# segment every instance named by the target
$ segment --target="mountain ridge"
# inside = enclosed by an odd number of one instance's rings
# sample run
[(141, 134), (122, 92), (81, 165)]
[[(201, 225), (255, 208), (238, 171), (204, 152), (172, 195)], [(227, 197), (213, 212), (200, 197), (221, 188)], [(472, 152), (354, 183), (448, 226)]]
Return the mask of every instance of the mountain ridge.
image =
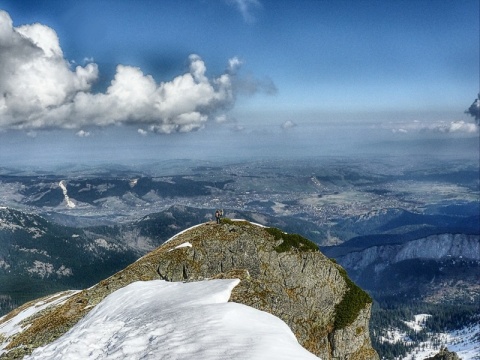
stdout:
[(277, 247), (287, 241), (288, 234), (278, 239), (268, 233), (265, 228), (246, 222), (231, 222), (225, 221), (221, 224), (205, 223), (182, 232), (161, 246), (112, 276), (87, 289), (73, 295), (60, 306), (34, 319), (30, 326), (10, 341), (7, 347), (8, 352), (0, 358), (7, 359), (31, 352), (35, 348), (43, 345), (60, 336), (109, 294), (135, 281), (146, 281), (155, 279), (188, 282), (214, 278), (239, 278), (241, 283), (232, 291), (231, 301), (242, 303), (273, 314), (288, 324), (301, 344), (308, 350), (325, 359), (379, 359), (371, 345), (368, 330), (371, 302), (366, 301), (359, 307), (352, 321), (341, 328), (335, 328), (335, 320), (339, 315), (339, 305), (352, 291), (341, 268), (321, 253), (297, 244), (285, 251), (279, 251)]

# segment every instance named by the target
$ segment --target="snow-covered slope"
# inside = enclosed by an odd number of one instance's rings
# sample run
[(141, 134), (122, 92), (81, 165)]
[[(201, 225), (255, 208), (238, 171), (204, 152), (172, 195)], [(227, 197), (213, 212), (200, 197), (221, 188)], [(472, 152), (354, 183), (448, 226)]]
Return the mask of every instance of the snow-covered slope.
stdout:
[(422, 342), (419, 344), (402, 359), (409, 360), (413, 358), (420, 359), (431, 357), (438, 353), (442, 347), (446, 347), (451, 351), (455, 352), (463, 360), (480, 360), (480, 324), (476, 324), (474, 325), (466, 326), (461, 329), (453, 331), (435, 334), (430, 340)]
[[(433, 356), (439, 352), (441, 348), (447, 347), (451, 351), (456, 352), (459, 357), (463, 360), (480, 360), (480, 324), (470, 324), (460, 329), (452, 331), (439, 333), (429, 333), (428, 340), (419, 342), (412, 350), (399, 360), (409, 360), (413, 358), (420, 359), (424, 359)], [(398, 329), (392, 328), (385, 332), (381, 339), (382, 342), (413, 344), (412, 340), (403, 332)], [(405, 321), (406, 325), (417, 332), (421, 331), (424, 327), (425, 320), (432, 315), (426, 314), (419, 314), (414, 316), (414, 321)]]
[(288, 326), (280, 319), (272, 315), (241, 304), (229, 302), (231, 290), (238, 284), (239, 280), (210, 280), (190, 283), (168, 282), (161, 280), (144, 282), (136, 282), (109, 295), (93, 310), (67, 333), (49, 345), (35, 350), (32, 355), (24, 359), (98, 359), (194, 359), (198, 360), (251, 359), (319, 359), (300, 346)]
[[(51, 306), (55, 306), (64, 302), (79, 291), (65, 291), (39, 300), (18, 308), (14, 314), (8, 318), (6, 316), (0, 317), (0, 340), (9, 338), (22, 332), (28, 326), (23, 323), (24, 320), (37, 314), (43, 310)], [(0, 342), (0, 356), (5, 352), (5, 348), (8, 344), (8, 342)]]

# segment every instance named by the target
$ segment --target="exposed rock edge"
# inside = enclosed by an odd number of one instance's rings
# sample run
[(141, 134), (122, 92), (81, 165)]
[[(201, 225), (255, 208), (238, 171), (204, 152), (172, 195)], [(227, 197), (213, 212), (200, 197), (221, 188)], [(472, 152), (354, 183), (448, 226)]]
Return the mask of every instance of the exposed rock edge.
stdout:
[(0, 359), (18, 359), (32, 352), (35, 348), (48, 344), (65, 333), (105, 297), (116, 290), (136, 281), (159, 279), (170, 281), (196, 281), (212, 278), (237, 278), (242, 281), (232, 292), (231, 301), (242, 303), (273, 314), (288, 324), (302, 346), (323, 359), (346, 359), (350, 360), (378, 359), (378, 355), (371, 346), (368, 328), (371, 304), (366, 303), (352, 323), (340, 329), (335, 328), (335, 306), (340, 303), (348, 289), (341, 267), (318, 251), (300, 251), (295, 248), (279, 253), (275, 249), (283, 240), (277, 240), (262, 227), (246, 222), (230, 222), (221, 224), (206, 223), (183, 232), (129, 266), (94, 286), (73, 295), (63, 304), (46, 309), (34, 317), (24, 320), (30, 325), (25, 331), (8, 340), (7, 352)]

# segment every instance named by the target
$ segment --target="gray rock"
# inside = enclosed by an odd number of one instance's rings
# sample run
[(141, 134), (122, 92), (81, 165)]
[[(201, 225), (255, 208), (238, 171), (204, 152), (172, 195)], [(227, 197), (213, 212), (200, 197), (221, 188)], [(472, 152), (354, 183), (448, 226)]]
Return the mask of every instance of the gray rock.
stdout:
[(427, 358), (424, 360), (461, 360), (458, 355), (454, 352), (450, 352), (447, 347), (443, 348), (437, 354), (432, 357)]
[[(219, 225), (208, 223), (187, 230), (116, 274), (94, 286), (73, 296), (65, 303), (45, 312), (41, 316), (31, 320), (30, 327), (9, 343), (8, 348), (10, 352), (0, 358), (7, 359), (32, 352), (34, 348), (49, 343), (63, 334), (106, 296), (116, 290), (138, 280), (196, 281), (214, 278), (238, 278), (242, 281), (232, 292), (231, 301), (242, 303), (273, 314), (288, 324), (302, 346), (323, 359), (379, 359), (371, 345), (368, 328), (371, 303), (365, 302), (354, 312), (352, 320), (340, 328), (336, 325), (339, 318), (338, 307), (349, 290), (349, 282), (343, 269), (319, 252), (298, 246), (282, 252), (278, 247), (285, 239), (276, 239), (263, 228), (246, 222), (227, 222)], [(179, 246), (188, 243), (192, 246)]]
[(368, 331), (368, 322), (370, 314), (370, 305), (366, 305), (352, 324), (344, 329), (336, 330), (333, 325), (335, 317), (335, 305), (339, 303), (347, 289), (345, 282), (336, 265), (319, 251), (302, 252), (298, 251), (278, 252), (274, 249), (283, 241), (277, 241), (262, 228), (248, 224), (224, 224), (219, 226), (211, 226), (210, 231), (205, 231), (205, 227), (192, 230), (175, 239), (173, 243), (188, 242), (194, 246), (175, 249), (175, 257), (170, 253), (164, 253), (159, 259), (158, 272), (163, 279), (171, 281), (195, 281), (215, 277), (240, 277), (242, 281), (232, 292), (232, 301), (239, 302), (276, 315), (289, 325), (301, 344), (310, 351), (325, 359), (375, 358), (376, 354), (371, 347)]

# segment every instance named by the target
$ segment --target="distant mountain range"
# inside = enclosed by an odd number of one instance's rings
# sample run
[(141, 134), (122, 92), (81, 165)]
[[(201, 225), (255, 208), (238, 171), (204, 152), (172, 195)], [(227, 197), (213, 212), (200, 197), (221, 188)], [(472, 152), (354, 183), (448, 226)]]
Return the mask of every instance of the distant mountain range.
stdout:
[[(480, 221), (477, 209), (478, 203), (469, 203), (432, 208), (433, 212), (415, 213), (399, 209), (390, 209), (340, 221), (337, 225), (345, 233), (354, 229), (358, 235), (338, 245), (320, 248), (326, 255), (334, 258), (344, 267), (355, 282), (368, 291), (375, 300), (371, 325), (371, 332), (375, 347), (384, 358), (409, 358), (417, 352), (428, 353), (426, 348), (438, 350), (448, 342), (450, 346), (457, 344), (461, 337), (466, 347), (456, 346), (467, 359), (476, 359), (474, 348), (480, 346), (480, 329), (474, 326), (480, 320)], [(429, 318), (421, 329), (410, 329), (404, 324), (418, 314), (428, 314)], [(445, 335), (459, 333), (466, 334), (462, 336)]]
[(413, 240), (400, 239), (403, 241), (368, 244), (364, 243), (361, 249), (357, 238), (352, 245), (348, 242), (340, 246), (341, 252), (336, 249), (322, 249), (327, 256), (336, 253), (336, 260), (345, 267), (354, 280), (364, 288), (368, 290), (378, 299), (387, 296), (402, 296), (407, 293), (410, 298), (438, 298), (451, 302), (468, 299), (480, 299), (480, 236), (472, 234), (448, 234), (433, 235)]
[(480, 260), (480, 216), (475, 203), (467, 204), (450, 205), (444, 208), (436, 208), (436, 213), (414, 213), (401, 209), (391, 209), (373, 212), (365, 215), (340, 220), (336, 225), (338, 230), (346, 233), (355, 231), (358, 235), (336, 246), (322, 247), (322, 251), (328, 256), (335, 258), (361, 286), (370, 291), (375, 297), (408, 293), (410, 297), (421, 296), (426, 297), (438, 288), (437, 284), (452, 283), (461, 279), (471, 285), (472, 295), (480, 296), (480, 288), (476, 290)]
[(480, 234), (480, 202), (471, 202), (432, 207), (432, 212), (427, 211), (423, 213), (394, 208), (372, 211), (362, 215), (338, 219), (331, 229), (347, 240), (335, 246), (322, 248), (331, 256), (336, 257), (354, 251), (358, 251), (375, 245), (398, 244), (425, 237), (447, 233), (474, 234)]

